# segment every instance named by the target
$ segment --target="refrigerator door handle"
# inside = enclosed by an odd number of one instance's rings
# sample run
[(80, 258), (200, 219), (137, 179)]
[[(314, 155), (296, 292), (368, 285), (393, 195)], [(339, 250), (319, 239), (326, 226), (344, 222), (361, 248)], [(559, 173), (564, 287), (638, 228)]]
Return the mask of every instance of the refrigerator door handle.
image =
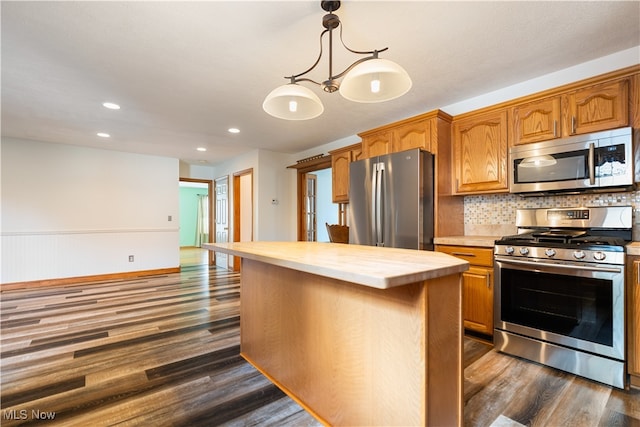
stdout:
[(377, 201), (376, 197), (377, 193), (378, 175), (377, 169), (378, 164), (373, 162), (372, 167), (372, 172), (371, 202), (371, 230), (372, 236), (375, 241), (374, 243), (377, 247), (377, 234), (376, 230), (377, 218)]
[(384, 231), (383, 226), (384, 222), (383, 213), (383, 194), (384, 190), (383, 186), (384, 180), (384, 169), (385, 171), (384, 163), (381, 162), (376, 164), (376, 177), (377, 181), (376, 186), (376, 193), (375, 197), (376, 203), (376, 215), (375, 219), (376, 235), (376, 246), (384, 246)]

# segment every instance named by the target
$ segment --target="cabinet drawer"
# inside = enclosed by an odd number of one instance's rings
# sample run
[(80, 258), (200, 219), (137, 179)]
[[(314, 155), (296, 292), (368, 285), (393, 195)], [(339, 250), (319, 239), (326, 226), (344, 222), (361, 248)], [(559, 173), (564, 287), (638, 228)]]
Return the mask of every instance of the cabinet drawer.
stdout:
[(465, 246), (436, 245), (436, 250), (442, 252), (452, 255), (465, 260), (474, 265), (492, 267), (493, 265), (493, 248), (485, 248)]

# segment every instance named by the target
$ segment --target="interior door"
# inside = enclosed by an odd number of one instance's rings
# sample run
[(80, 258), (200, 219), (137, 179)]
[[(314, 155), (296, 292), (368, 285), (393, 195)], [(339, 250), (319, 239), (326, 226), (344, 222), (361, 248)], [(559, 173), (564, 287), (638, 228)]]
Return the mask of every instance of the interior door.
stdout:
[[(229, 241), (229, 223), (228, 184), (228, 176), (215, 180), (215, 219), (216, 225), (215, 230), (215, 243), (225, 243)], [(228, 269), (229, 267), (227, 254), (220, 252), (216, 252), (216, 266), (222, 268)]]

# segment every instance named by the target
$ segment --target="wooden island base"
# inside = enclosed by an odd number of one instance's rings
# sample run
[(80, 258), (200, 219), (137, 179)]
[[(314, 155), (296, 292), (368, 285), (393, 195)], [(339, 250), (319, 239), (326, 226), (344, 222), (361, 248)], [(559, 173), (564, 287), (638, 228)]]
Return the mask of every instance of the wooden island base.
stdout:
[(381, 289), (278, 265), (244, 256), (242, 260), (241, 279), (241, 355), (325, 425), (345, 425), (458, 426), (462, 424), (463, 394), (461, 303), (460, 272), (402, 285)]

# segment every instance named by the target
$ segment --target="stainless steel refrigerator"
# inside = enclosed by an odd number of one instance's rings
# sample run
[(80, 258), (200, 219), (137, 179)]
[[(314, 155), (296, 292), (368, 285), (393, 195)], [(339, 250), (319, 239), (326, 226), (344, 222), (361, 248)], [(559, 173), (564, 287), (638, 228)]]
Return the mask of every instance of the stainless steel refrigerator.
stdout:
[(349, 243), (354, 244), (428, 250), (433, 250), (434, 210), (433, 206), (434, 190), (434, 183), (433, 171), (434, 157), (431, 153), (416, 149), (386, 155), (357, 161), (350, 164), (349, 213)]

